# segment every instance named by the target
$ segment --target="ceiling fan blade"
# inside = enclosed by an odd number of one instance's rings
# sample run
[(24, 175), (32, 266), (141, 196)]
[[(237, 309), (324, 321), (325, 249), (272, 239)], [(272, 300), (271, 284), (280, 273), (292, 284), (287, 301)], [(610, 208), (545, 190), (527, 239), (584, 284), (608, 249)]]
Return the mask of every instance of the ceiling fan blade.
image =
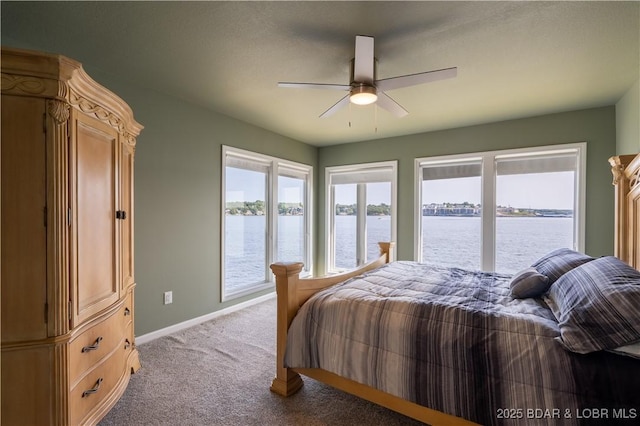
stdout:
[(384, 91), (402, 88), (426, 83), (444, 79), (453, 78), (457, 76), (457, 67), (443, 69), (425, 72), (408, 75), (389, 78), (376, 81), (375, 84), (378, 90)]
[(378, 91), (378, 98), (376, 102), (378, 106), (379, 106), (393, 114), (398, 117), (403, 117), (409, 114), (405, 109), (394, 100), (383, 92)]
[(278, 82), (278, 87), (291, 88), (304, 88), (319, 89), (342, 90), (350, 90), (350, 85), (331, 84), (313, 83), (307, 83), (285, 82)]
[(349, 94), (340, 99), (340, 100), (319, 116), (321, 118), (325, 118), (331, 116), (341, 108), (345, 106), (349, 103)]
[(353, 78), (355, 82), (362, 83), (373, 84), (374, 78), (374, 38), (369, 36), (362, 36), (356, 36), (355, 47), (354, 70)]

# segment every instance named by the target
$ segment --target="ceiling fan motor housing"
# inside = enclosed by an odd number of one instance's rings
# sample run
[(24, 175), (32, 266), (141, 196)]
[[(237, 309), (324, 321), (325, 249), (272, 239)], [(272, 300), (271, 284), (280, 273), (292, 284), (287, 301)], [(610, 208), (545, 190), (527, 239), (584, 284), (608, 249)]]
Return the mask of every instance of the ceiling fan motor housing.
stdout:
[(354, 71), (355, 57), (350, 62), (350, 86), (351, 86), (349, 99), (351, 103), (358, 105), (368, 105), (374, 103), (377, 99), (377, 90), (374, 84), (377, 77), (377, 59), (374, 58), (373, 67), (373, 78), (369, 81), (356, 81), (354, 75)]

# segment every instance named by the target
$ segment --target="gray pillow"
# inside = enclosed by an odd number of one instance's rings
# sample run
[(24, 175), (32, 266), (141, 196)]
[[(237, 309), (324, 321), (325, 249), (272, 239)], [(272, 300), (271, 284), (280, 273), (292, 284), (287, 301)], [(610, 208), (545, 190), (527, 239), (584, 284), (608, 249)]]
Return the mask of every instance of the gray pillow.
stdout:
[(640, 272), (613, 256), (605, 256), (586, 263), (567, 272), (552, 285), (546, 298), (558, 320), (561, 333), (560, 340), (568, 350), (579, 353), (585, 353), (616, 348), (640, 341)]
[(552, 284), (564, 274), (583, 264), (594, 260), (594, 258), (585, 254), (566, 248), (560, 248), (549, 253), (539, 259), (530, 266), (533, 267), (540, 273), (548, 277), (550, 286)]
[(530, 267), (515, 274), (511, 279), (509, 284), (511, 291), (512, 298), (528, 298), (539, 297), (548, 290), (551, 284), (547, 276), (540, 274), (535, 268)]

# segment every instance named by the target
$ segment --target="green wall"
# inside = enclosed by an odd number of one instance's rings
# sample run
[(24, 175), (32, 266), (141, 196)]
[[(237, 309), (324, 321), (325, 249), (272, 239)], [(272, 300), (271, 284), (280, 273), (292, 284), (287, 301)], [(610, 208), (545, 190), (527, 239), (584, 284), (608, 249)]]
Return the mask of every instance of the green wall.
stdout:
[(640, 152), (640, 80), (638, 80), (625, 94), (616, 104), (616, 151), (618, 155), (629, 154), (635, 154)]
[(409, 260), (413, 259), (414, 159), (422, 157), (578, 142), (587, 142), (586, 252), (595, 256), (613, 254), (613, 191), (607, 158), (616, 154), (616, 131), (615, 108), (611, 106), (542, 116), (421, 134), (326, 147), (319, 149), (317, 191), (320, 202), (318, 210), (317, 271), (323, 271), (325, 267), (325, 243), (322, 237), (325, 232), (325, 177), (323, 171), (325, 167), (388, 160), (398, 160), (398, 219), (397, 260)]
[[(135, 160), (135, 217), (136, 335), (140, 335), (207, 314), (251, 298), (247, 296), (220, 304), (221, 160), (222, 145), (227, 145), (315, 166), (317, 159), (316, 148), (158, 93), (133, 86), (87, 67), (87, 72), (95, 79), (123, 98), (133, 108), (135, 119), (145, 126), (137, 141)], [(173, 291), (173, 304), (163, 306), (163, 291)]]

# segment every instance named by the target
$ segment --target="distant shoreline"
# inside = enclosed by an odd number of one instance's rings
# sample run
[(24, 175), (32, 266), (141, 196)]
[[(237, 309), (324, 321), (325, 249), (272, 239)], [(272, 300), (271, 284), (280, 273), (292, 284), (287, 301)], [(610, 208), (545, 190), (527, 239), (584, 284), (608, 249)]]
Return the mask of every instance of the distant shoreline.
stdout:
[[(482, 209), (480, 205), (466, 202), (462, 203), (436, 203), (422, 205), (422, 217), (481, 217)], [(501, 206), (497, 206), (496, 217), (531, 217), (572, 218), (574, 212), (570, 209), (518, 208)], [(253, 202), (228, 202), (225, 211), (226, 216), (266, 216), (267, 207), (265, 201), (257, 200)], [(278, 203), (278, 216), (304, 216), (304, 210), (302, 203)], [(389, 216), (391, 212), (391, 206), (383, 203), (378, 205), (367, 204), (366, 216)], [(355, 216), (357, 212), (357, 204), (348, 205), (338, 204), (335, 207), (337, 216)]]
[[(515, 218), (572, 218), (574, 215), (554, 214), (496, 214), (496, 217)], [(481, 215), (465, 214), (423, 214), (422, 217), (481, 217)], [(226, 211), (225, 216), (264, 216), (264, 212), (259, 212), (256, 214), (248, 213), (237, 213), (233, 214)], [(303, 214), (292, 214), (288, 213), (284, 214), (281, 213), (277, 216), (303, 216)], [(376, 214), (366, 216), (373, 217), (388, 217), (390, 215)], [(355, 214), (339, 214), (336, 216), (355, 216)]]

